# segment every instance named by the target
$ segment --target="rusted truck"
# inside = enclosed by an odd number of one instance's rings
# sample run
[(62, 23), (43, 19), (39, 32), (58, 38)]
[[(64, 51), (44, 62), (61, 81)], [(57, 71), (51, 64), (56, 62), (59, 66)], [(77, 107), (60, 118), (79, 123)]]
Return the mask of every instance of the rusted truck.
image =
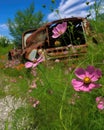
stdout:
[(35, 29), (28, 30), (22, 34), (22, 48), (20, 52), (20, 50), (13, 54), (16, 54), (14, 55), (12, 55), (10, 51), (9, 54), (12, 58), (11, 59), (14, 57), (16, 57), (15, 55), (19, 55), (24, 57), (26, 59), (34, 62), (39, 56), (39, 51), (44, 54), (45, 60), (64, 59), (69, 59), (78, 58), (82, 56), (86, 53), (87, 49), (86, 35), (90, 34), (89, 33), (89, 23), (87, 19), (86, 18), (78, 17), (74, 17), (70, 18), (66, 18), (57, 20), (50, 22), (39, 28), (35, 30)]

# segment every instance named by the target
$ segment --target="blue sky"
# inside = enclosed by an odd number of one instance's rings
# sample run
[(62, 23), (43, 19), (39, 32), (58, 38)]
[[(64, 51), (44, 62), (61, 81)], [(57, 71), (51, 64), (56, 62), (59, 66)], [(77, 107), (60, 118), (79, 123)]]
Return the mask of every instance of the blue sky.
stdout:
[[(42, 11), (43, 14), (45, 14), (44, 20), (46, 20), (50, 21), (55, 20), (61, 18), (76, 16), (86, 17), (86, 16), (88, 13), (89, 8), (86, 4), (87, 1), (91, 3), (89, 4), (92, 5), (94, 0), (55, 0), (55, 4), (53, 4), (52, 5), (51, 0), (2, 0), (0, 3), (0, 37), (1, 35), (5, 36), (10, 37), (9, 32), (7, 25), (7, 21), (9, 17), (12, 21), (13, 20), (15, 15), (18, 10), (20, 10), (22, 11), (29, 7), (32, 2), (34, 2), (35, 6), (35, 12)], [(59, 14), (56, 14), (56, 12), (51, 12), (50, 9), (51, 5), (55, 10), (58, 10), (59, 12)], [(43, 8), (42, 5), (46, 5), (46, 8)]]

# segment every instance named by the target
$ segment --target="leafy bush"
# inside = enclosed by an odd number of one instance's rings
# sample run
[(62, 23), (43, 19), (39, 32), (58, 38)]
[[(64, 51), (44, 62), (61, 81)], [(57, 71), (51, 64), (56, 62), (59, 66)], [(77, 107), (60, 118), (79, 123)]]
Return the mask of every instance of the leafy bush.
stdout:
[(4, 36), (1, 36), (0, 39), (0, 46), (3, 47), (7, 47), (9, 45), (10, 41), (9, 39)]

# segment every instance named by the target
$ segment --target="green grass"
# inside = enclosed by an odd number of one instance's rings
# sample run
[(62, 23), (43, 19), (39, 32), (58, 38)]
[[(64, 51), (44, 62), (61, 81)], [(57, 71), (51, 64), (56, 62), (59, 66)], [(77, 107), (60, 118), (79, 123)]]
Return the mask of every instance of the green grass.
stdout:
[[(4, 68), (0, 69), (0, 75), (1, 73), (0, 82), (0, 98), (4, 98), (7, 94), (13, 96), (18, 99), (20, 98), (23, 100), (25, 99), (27, 104), (26, 106), (22, 106), (16, 109), (12, 117), (13, 118), (12, 122), (8, 122), (9, 118), (5, 123), (5, 130), (8, 130), (8, 124), (11, 124), (12, 130), (68, 130), (103, 130), (104, 128), (103, 121), (104, 123), (104, 111), (100, 111), (98, 110), (95, 102), (95, 98), (100, 95), (104, 96), (104, 89), (103, 85), (104, 83), (103, 76), (99, 81), (102, 85), (102, 87), (97, 89), (93, 90), (89, 93), (83, 92), (75, 92), (71, 84), (71, 80), (75, 77), (74, 72), (75, 68), (80, 67), (86, 68), (88, 65), (92, 65), (102, 70), (102, 73), (104, 73), (104, 42), (97, 45), (96, 45), (90, 41), (88, 41), (88, 51), (84, 58), (82, 59), (65, 62), (56, 63), (54, 62), (48, 65), (48, 67), (46, 63), (42, 64), (39, 65), (36, 70), (37, 74), (34, 78), (31, 74), (27, 69), (23, 68), (20, 70), (18, 70), (14, 68)], [(31, 104), (29, 102), (29, 98), (31, 97), (40, 101), (39, 106), (38, 104), (36, 108), (33, 108)], [(34, 80), (36, 79), (37, 88), (33, 89), (31, 93), (28, 92), (30, 86), (33, 80)], [(79, 96), (79, 98), (75, 97), (75, 105), (71, 104), (72, 98), (73, 100), (73, 95), (75, 95)], [(3, 53), (0, 53), (1, 56), (7, 54), (8, 49), (6, 49), (4, 54), (4, 50), (3, 48)], [(75, 67), (73, 70), (69, 71), (70, 66), (74, 65)], [(8, 85), (8, 89), (6, 91), (5, 89)], [(23, 76), (20, 79), (19, 76)], [(17, 82), (13, 82), (14, 79)]]

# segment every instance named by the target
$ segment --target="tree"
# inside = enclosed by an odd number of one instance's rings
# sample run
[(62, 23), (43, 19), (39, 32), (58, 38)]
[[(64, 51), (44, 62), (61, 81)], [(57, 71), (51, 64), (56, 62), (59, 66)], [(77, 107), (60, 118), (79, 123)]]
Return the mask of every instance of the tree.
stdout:
[(14, 39), (13, 38), (14, 43), (18, 46), (21, 45), (22, 41), (22, 35), (24, 31), (31, 29), (36, 29), (42, 25), (43, 24), (42, 21), (44, 15), (39, 11), (40, 12), (35, 13), (34, 10), (35, 10), (34, 3), (32, 3), (29, 8), (25, 9), (24, 11), (20, 11), (20, 10), (16, 12), (14, 19), (14, 21), (13, 21), (10, 19), (8, 19), (8, 25), (10, 33), (10, 34)]

